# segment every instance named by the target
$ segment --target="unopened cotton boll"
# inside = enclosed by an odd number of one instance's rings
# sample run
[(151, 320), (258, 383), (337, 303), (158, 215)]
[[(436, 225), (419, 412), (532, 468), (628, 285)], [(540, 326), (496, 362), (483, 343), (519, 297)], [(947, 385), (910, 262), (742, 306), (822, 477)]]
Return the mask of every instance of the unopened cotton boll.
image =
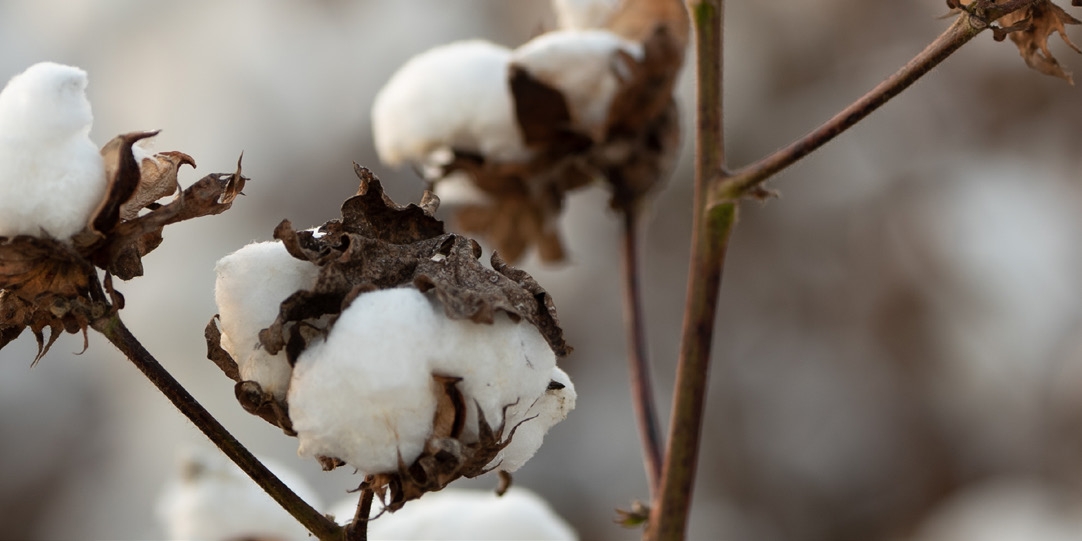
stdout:
[[(384, 513), (368, 523), (368, 537), (374, 541), (394, 540), (463, 541), (493, 540), (574, 541), (578, 539), (576, 532), (536, 493), (518, 486), (513, 486), (502, 496), (497, 496), (493, 491), (467, 490), (450, 488), (427, 494), (419, 500), (410, 503), (395, 513)], [(340, 524), (348, 524), (353, 518), (357, 504), (357, 498), (351, 498), (338, 504), (332, 512)], [(373, 506), (373, 518), (380, 513), (378, 506)]]
[(301, 261), (291, 256), (281, 242), (264, 242), (250, 244), (223, 258), (216, 265), (215, 299), (219, 310), (221, 330), (221, 346), (237, 363), (242, 380), (258, 382), (265, 392), (271, 393), (279, 400), (285, 399), (292, 371), (284, 351), (272, 356), (260, 345), (259, 332), (273, 323), (278, 315), (281, 302), (298, 290), (313, 288), (318, 275), (318, 267), (307, 261)]
[(92, 120), (91, 108), (85, 92), (88, 81), (86, 72), (78, 68), (44, 61), (32, 66), (10, 80), (0, 94), (0, 236), (30, 235), (39, 236), (42, 232), (59, 239), (67, 239), (87, 226), (90, 216), (105, 195), (106, 183), (103, 160), (96, 145), (88, 138)]
[(511, 441), (492, 462), (502, 471), (514, 472), (523, 466), (540, 449), (544, 437), (552, 427), (566, 418), (568, 414), (575, 406), (577, 394), (569, 376), (561, 369), (554, 366), (549, 379), (551, 383), (547, 385), (547, 390), (521, 414), (509, 415), (508, 424), (518, 427)]
[(574, 125), (598, 140), (602, 139), (608, 123), (608, 113), (614, 97), (630, 74), (632, 67), (622, 53), (637, 61), (642, 60), (644, 52), (641, 44), (624, 39), (607, 30), (563, 30), (543, 34), (516, 49), (512, 55), (513, 64), (524, 69), (537, 79), (561, 92), (567, 101)]
[(434, 153), (450, 149), (480, 154), (494, 161), (517, 161), (528, 157), (516, 120), (508, 79), (508, 69), (511, 51), (505, 47), (481, 40), (469, 40), (439, 46), (413, 57), (396, 72), (376, 96), (372, 110), (373, 133), (377, 152), (384, 163), (395, 166), (408, 162), (422, 163), (430, 161)]
[(437, 400), (437, 386), (429, 367), (432, 358), (441, 353), (439, 338), (445, 317), (424, 294), (411, 287), (370, 292), (358, 296), (336, 321), (325, 341), (311, 345), (298, 357), (288, 395), (289, 413), (299, 440), (298, 453), (302, 456), (327, 456), (339, 458), (366, 474), (397, 470), (400, 458), (409, 465), (420, 454), (431, 431)]
[[(169, 538), (178, 540), (225, 541), (244, 539), (258, 539), (280, 541), (302, 541), (310, 538), (306, 529), (299, 523), (236, 465), (215, 449), (190, 448), (182, 452), (176, 473), (163, 490), (157, 506), (157, 514)], [(262, 463), (305, 501), (317, 508), (322, 506), (314, 491), (297, 473), (271, 460), (261, 459)]]
[(556, 14), (559, 27), (565, 29), (579, 29), (602, 28), (609, 22), (620, 6), (622, 0), (553, 0), (552, 4)]

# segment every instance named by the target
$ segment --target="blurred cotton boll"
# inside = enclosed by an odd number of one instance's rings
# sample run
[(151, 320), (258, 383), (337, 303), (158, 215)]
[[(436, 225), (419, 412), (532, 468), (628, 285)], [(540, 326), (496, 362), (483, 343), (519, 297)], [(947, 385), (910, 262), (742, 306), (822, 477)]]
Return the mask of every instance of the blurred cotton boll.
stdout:
[(505, 47), (482, 40), (468, 40), (435, 47), (412, 58), (398, 70), (377, 94), (372, 109), (372, 128), (377, 152), (384, 163), (395, 166), (408, 162), (422, 163), (430, 160), (432, 153), (449, 149), (480, 154), (497, 161), (512, 161), (524, 159), (529, 156), (514, 118), (514, 110), (508, 84), (508, 68), (511, 51)]
[(66, 239), (85, 228), (91, 214), (104, 196), (106, 184), (103, 160), (97, 146), (88, 138), (93, 116), (85, 92), (88, 82), (87, 73), (78, 68), (43, 61), (14, 76), (0, 94), (0, 236), (39, 235), (43, 232), (60, 239)]
[[(224, 541), (246, 539), (269, 541), (302, 541), (310, 538), (307, 530), (224, 455), (217, 450), (191, 447), (181, 453), (176, 474), (163, 491), (158, 504), (157, 513), (170, 539), (209, 541)], [(298, 474), (271, 460), (259, 459), (266, 466), (302, 499), (317, 508), (322, 507), (315, 493)]]
[[(535, 541), (573, 541), (578, 539), (577, 533), (539, 496), (526, 488), (513, 486), (501, 497), (490, 491), (455, 489), (451, 488), (429, 494), (396, 512), (380, 514), (379, 506), (374, 504), (368, 528), (368, 538), (374, 541), (396, 541), (417, 540), (440, 541), (526, 540)], [(341, 525), (348, 524), (352, 520), (358, 503), (356, 498), (349, 498), (337, 504), (331, 512)]]

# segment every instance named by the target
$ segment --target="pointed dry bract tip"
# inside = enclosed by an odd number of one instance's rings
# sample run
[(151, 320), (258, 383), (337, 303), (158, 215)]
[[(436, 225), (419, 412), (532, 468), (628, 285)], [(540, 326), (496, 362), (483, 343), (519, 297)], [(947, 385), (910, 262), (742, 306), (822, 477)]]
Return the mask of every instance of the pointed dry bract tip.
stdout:
[(435, 216), (440, 204), (440, 198), (432, 191), (426, 189), (423, 194), (419, 206), (430, 216)]

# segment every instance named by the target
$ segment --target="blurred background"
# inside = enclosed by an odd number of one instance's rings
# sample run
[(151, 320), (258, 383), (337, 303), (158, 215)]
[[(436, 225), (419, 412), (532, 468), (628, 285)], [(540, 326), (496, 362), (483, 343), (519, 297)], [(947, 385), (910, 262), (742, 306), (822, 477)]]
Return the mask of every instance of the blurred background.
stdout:
[[(775, 179), (781, 199), (745, 205), (734, 237), (722, 291), (690, 538), (757, 541), (1082, 539), (1082, 96), (1077, 88), (1027, 69), (1014, 46), (982, 35), (881, 111)], [(213, 313), (214, 262), (250, 241), (267, 239), (283, 217), (304, 228), (337, 217), (339, 204), (357, 189), (350, 161), (372, 167), (398, 202), (417, 201), (423, 184), (412, 172), (384, 168), (373, 151), (368, 111), (376, 91), (407, 58), (437, 44), (479, 36), (513, 47), (555, 24), (547, 2), (484, 0), (152, 2), (151, 0), (0, 2), (0, 80), (46, 59), (87, 69), (96, 143), (132, 130), (162, 129), (154, 148), (190, 153), (200, 168), (182, 171), (182, 185), (211, 172), (231, 172), (243, 150), (247, 194), (226, 214), (169, 227), (164, 245), (145, 260), (146, 276), (118, 286), (128, 299), (124, 319), (151, 352), (251, 449), (298, 469), (330, 504), (362, 481), (344, 468), (330, 474), (295, 456), (296, 442), (237, 406), (230, 381), (205, 357), (203, 329)], [(83, 355), (80, 337), (64, 336), (33, 370), (35, 343), (26, 336), (0, 352), (0, 539), (161, 539), (154, 505), (181, 446), (210, 444), (116, 350), (93, 333)], [(619, 225), (602, 188), (574, 194), (562, 224), (571, 260), (558, 268), (522, 263), (554, 296), (574, 354), (561, 362), (579, 388), (578, 408), (550, 433), (538, 455), (514, 477), (517, 483), (539, 492), (588, 539), (637, 539), (640, 533), (613, 525), (614, 511), (647, 496), (627, 385), (619, 287)], [(749, 163), (817, 125), (903, 64), (949, 25), (942, 2), (791, 1), (727, 3), (726, 122), (730, 167)], [(660, 405), (667, 419), (686, 279), (691, 197), (689, 131), (680, 168), (658, 197), (645, 236), (645, 302)], [(1051, 48), (1070, 71), (1082, 73), (1082, 59), (1053, 37)], [(685, 73), (679, 97), (687, 120), (693, 103), (692, 74)], [(482, 478), (464, 485), (492, 487), (496, 479)]]

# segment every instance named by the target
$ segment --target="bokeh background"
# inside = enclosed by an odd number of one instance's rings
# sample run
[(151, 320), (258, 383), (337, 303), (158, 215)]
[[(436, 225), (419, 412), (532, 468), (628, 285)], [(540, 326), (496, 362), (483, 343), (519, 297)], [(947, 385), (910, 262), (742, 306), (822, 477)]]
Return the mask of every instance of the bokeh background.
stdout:
[[(1082, 539), (1082, 96), (1077, 88), (1027, 69), (1013, 46), (982, 35), (883, 110), (777, 178), (781, 199), (744, 205), (723, 284), (691, 538), (765, 541)], [(213, 313), (213, 262), (250, 241), (268, 239), (281, 218), (307, 227), (337, 216), (339, 203), (356, 190), (351, 160), (373, 168), (398, 202), (417, 200), (423, 184), (412, 172), (381, 167), (372, 148), (368, 111), (376, 91), (407, 58), (437, 44), (477, 36), (514, 47), (555, 24), (547, 2), (484, 0), (150, 2), (37, 0), (0, 3), (0, 80), (44, 59), (76, 65), (89, 71), (96, 143), (132, 130), (163, 129), (154, 147), (190, 153), (200, 168), (181, 173), (184, 185), (209, 172), (231, 172), (242, 150), (251, 184), (229, 213), (169, 227), (164, 245), (145, 260), (146, 276), (120, 285), (129, 303), (122, 315), (146, 346), (252, 450), (297, 468), (331, 504), (362, 480), (346, 471), (327, 473), (295, 456), (295, 441), (237, 406), (230, 382), (206, 359), (202, 330)], [(79, 337), (65, 336), (33, 370), (34, 340), (26, 336), (0, 352), (0, 539), (155, 539), (165, 535), (154, 514), (157, 495), (174, 468), (176, 449), (206, 440), (106, 342), (93, 334), (85, 354)], [(572, 258), (558, 268), (522, 263), (554, 296), (575, 354), (562, 362), (579, 389), (578, 408), (550, 433), (540, 453), (515, 478), (540, 493), (588, 539), (635, 539), (640, 534), (613, 525), (614, 509), (647, 497), (627, 386), (619, 288), (619, 225), (600, 186), (574, 195), (562, 224)], [(814, 127), (900, 66), (948, 25), (944, 2), (799, 1), (727, 3), (726, 98), (730, 166), (748, 163)], [(645, 299), (661, 409), (667, 416), (685, 287), (690, 219), (690, 144), (681, 165), (657, 200), (645, 234)], [(1082, 73), (1082, 59), (1054, 39), (1051, 47), (1070, 70)], [(693, 102), (690, 72), (685, 74), (679, 98), (687, 115)], [(494, 478), (465, 484), (495, 486)]]

